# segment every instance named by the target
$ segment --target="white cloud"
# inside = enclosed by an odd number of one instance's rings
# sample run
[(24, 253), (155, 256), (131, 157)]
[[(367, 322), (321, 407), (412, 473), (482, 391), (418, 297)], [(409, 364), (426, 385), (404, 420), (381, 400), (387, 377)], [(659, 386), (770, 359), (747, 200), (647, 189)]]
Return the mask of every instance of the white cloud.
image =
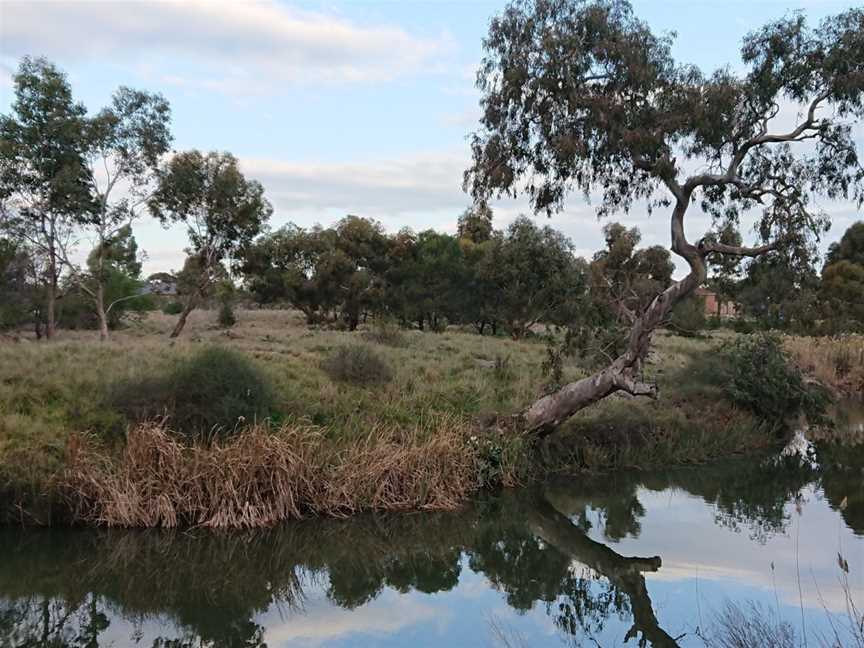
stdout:
[(428, 66), (450, 47), (450, 39), (443, 36), (433, 38), (411, 34), (399, 27), (384, 25), (360, 25), (333, 14), (299, 10), (270, 0), (239, 2), (231, 0), (167, 0), (159, 3), (136, 0), (83, 1), (61, 0), (49, 2), (7, 0), (0, 5), (0, 41), (3, 55), (45, 55), (66, 60), (95, 59), (113, 62), (126, 61), (153, 66), (157, 60), (169, 64), (192, 61), (204, 66), (208, 74), (201, 76), (198, 70), (166, 75), (169, 80), (182, 85), (199, 85), (213, 90), (246, 92), (268, 88), (275, 82), (339, 82), (386, 81)]
[(291, 645), (296, 642), (306, 646), (316, 646), (358, 635), (381, 637), (394, 634), (407, 627), (436, 621), (446, 623), (450, 614), (423, 602), (423, 597), (399, 595), (389, 590), (368, 604), (352, 610), (335, 607), (321, 595), (307, 599), (303, 612), (284, 620), (276, 618), (272, 610), (257, 621), (263, 621), (267, 629), (265, 636), (268, 645)]
[[(296, 161), (248, 158), (240, 160), (244, 174), (263, 183), (268, 199), (274, 204), (273, 228), (291, 221), (307, 227), (317, 223), (329, 225), (349, 213), (376, 219), (391, 233), (408, 226), (417, 231), (429, 228), (455, 233), (458, 216), (472, 201), (461, 189), (463, 171), (470, 163), (469, 152), (463, 149), (409, 154), (388, 159), (369, 159), (344, 162)], [(566, 209), (550, 218), (537, 216), (538, 223), (555, 227), (573, 240), (577, 254), (589, 258), (605, 245), (602, 235), (603, 222), (598, 222), (593, 205), (586, 203), (581, 195), (574, 193), (568, 200)], [(144, 222), (136, 226), (141, 246), (150, 253), (147, 273), (182, 265), (185, 234), (176, 228), (166, 232), (157, 225)], [(629, 214), (618, 214), (611, 219), (641, 230), (643, 246), (658, 245), (669, 248), (669, 214), (661, 208), (649, 217), (646, 210), (636, 204)], [(839, 239), (845, 229), (861, 215), (847, 203), (825, 204), (834, 221), (834, 226), (822, 246)], [(493, 201), (496, 228), (504, 228), (521, 213), (531, 214), (526, 199)], [(686, 227), (689, 240), (698, 240), (710, 227), (710, 219), (694, 205), (687, 216)], [(673, 254), (678, 278), (686, 273), (686, 263)], [(748, 220), (741, 234), (752, 239)]]

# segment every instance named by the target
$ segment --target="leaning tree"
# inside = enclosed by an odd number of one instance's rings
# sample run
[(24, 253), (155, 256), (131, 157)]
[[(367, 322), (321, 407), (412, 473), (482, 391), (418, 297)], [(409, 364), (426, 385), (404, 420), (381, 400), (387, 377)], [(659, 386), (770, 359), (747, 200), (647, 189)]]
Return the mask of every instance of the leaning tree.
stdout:
[[(689, 265), (689, 275), (660, 292), (644, 309), (634, 315), (626, 349), (605, 368), (536, 401), (522, 414), (526, 428), (543, 434), (587, 406), (615, 392), (656, 396), (656, 386), (639, 379), (654, 332), (667, 318), (673, 306), (705, 281), (707, 262), (718, 256), (756, 257), (778, 248), (810, 248), (830, 223), (815, 202), (818, 198), (854, 200), (859, 208), (864, 198), (864, 177), (852, 133), (852, 123), (864, 117), (864, 10), (852, 9), (811, 28), (799, 14), (769, 24), (743, 39), (741, 73), (724, 68), (707, 76), (694, 67), (677, 64), (671, 56), (672, 37), (654, 35), (624, 0), (515, 0), (491, 23), (477, 82), (482, 98), (481, 128), (472, 136), (473, 164), (465, 173), (465, 186), (481, 204), (493, 197), (526, 195), (536, 213), (560, 210), (571, 189), (599, 199), (598, 216), (629, 210), (635, 204), (670, 209), (671, 249)], [(685, 234), (685, 217), (694, 203), (712, 217), (716, 231), (752, 212), (760, 241), (754, 248), (728, 244), (711, 235), (692, 243)]]
[(151, 213), (164, 224), (181, 223), (186, 224), (190, 245), (187, 251), (192, 259), (188, 266), (195, 277), (182, 312), (170, 336), (177, 337), (182, 331), (190, 313), (224, 269), (223, 263), (251, 244), (254, 238), (264, 231), (273, 208), (265, 196), (260, 182), (246, 179), (239, 167), (238, 160), (230, 153), (209, 152), (205, 154), (196, 150), (177, 153), (169, 159), (157, 173), (157, 185), (148, 201)]

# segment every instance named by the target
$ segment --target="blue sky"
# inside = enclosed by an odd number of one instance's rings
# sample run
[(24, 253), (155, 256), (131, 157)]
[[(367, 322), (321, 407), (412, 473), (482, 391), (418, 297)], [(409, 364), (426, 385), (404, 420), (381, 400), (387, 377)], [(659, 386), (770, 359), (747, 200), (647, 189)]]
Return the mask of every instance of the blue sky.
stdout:
[[(108, 102), (115, 87), (125, 85), (162, 92), (172, 105), (175, 149), (229, 150), (239, 157), (247, 174), (261, 180), (276, 209), (272, 225), (329, 223), (350, 212), (378, 219), (391, 231), (404, 226), (453, 230), (459, 213), (470, 201), (461, 191), (461, 174), (469, 160), (466, 136), (476, 127), (479, 111), (473, 81), (489, 19), (504, 7), (503, 1), (281, 2), (174, 2), (2, 0), (0, 4), (0, 110), (6, 111), (13, 97), (10, 76), (22, 55), (46, 55), (68, 73), (77, 98), (94, 111)], [(644, 0), (634, 2), (635, 10), (657, 32), (676, 31), (675, 57), (707, 69), (737, 64), (740, 39), (752, 28), (801, 8), (814, 22), (854, 4), (832, 0), (803, 2)], [(185, 239), (182, 230), (165, 231), (145, 217), (135, 228), (141, 247), (149, 253), (146, 272), (180, 267)], [(599, 223), (582, 197), (574, 194), (565, 211), (550, 222), (573, 238), (579, 253), (587, 255), (602, 245)], [(643, 243), (669, 245), (665, 214), (648, 215), (638, 209), (618, 219), (643, 230)], [(836, 221), (826, 243), (837, 238), (859, 216), (851, 204), (826, 205)], [(496, 206), (499, 227), (526, 209), (522, 201), (507, 201)], [(707, 222), (696, 215), (687, 226), (693, 237), (702, 233)]]

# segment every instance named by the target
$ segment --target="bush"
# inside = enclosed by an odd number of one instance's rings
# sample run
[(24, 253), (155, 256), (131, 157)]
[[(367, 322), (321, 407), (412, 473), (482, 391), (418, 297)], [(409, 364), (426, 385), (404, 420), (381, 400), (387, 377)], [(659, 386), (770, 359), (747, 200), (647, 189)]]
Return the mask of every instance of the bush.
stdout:
[(162, 308), (162, 313), (169, 315), (176, 315), (180, 314), (183, 310), (183, 306), (180, 302), (176, 301), (170, 301), (165, 304)]
[(270, 415), (274, 400), (270, 383), (250, 359), (238, 352), (217, 347), (208, 347), (187, 358), (165, 375), (127, 383), (118, 387), (112, 397), (112, 405), (120, 410), (131, 420), (140, 421), (166, 416), (173, 429), (189, 440), (205, 440), (215, 436), (224, 438), (231, 435), (240, 423), (264, 419)]
[(380, 344), (395, 347), (402, 347), (407, 346), (407, 340), (405, 335), (396, 322), (391, 319), (381, 317), (375, 320), (370, 330), (365, 332), (363, 336), (365, 340)]
[(231, 328), (236, 324), (237, 320), (231, 302), (223, 301), (218, 314), (218, 323), (221, 328)]
[(361, 385), (386, 383), (392, 380), (393, 374), (392, 369), (384, 359), (372, 348), (364, 345), (352, 345), (337, 348), (334, 353), (322, 362), (321, 367), (333, 380)]
[(669, 329), (675, 333), (687, 337), (693, 337), (699, 335), (699, 332), (706, 328), (706, 321), (704, 299), (697, 295), (692, 295), (675, 305), (672, 311), (669, 321)]
[(807, 384), (800, 370), (792, 363), (784, 350), (779, 335), (764, 333), (739, 338), (726, 354), (728, 376), (727, 392), (734, 403), (751, 411), (757, 416), (776, 427), (781, 427), (802, 413), (813, 422), (824, 421), (826, 407), (831, 400), (824, 388)]

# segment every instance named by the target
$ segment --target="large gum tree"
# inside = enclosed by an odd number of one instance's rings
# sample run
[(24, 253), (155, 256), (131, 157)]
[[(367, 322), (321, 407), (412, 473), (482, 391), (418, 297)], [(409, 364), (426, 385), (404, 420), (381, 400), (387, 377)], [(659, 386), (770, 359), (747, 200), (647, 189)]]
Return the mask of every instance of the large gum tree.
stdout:
[[(811, 247), (830, 224), (817, 199), (853, 200), (860, 209), (864, 195), (864, 176), (852, 134), (852, 125), (864, 116), (864, 11), (856, 8), (827, 19), (814, 28), (799, 13), (771, 23), (745, 37), (741, 49), (742, 64), (706, 75), (695, 67), (676, 63), (671, 56), (671, 36), (655, 36), (624, 0), (516, 0), (491, 22), (477, 79), (483, 111), (480, 129), (472, 136), (473, 164), (465, 173), (465, 186), (481, 204), (493, 197), (526, 195), (536, 213), (560, 210), (571, 190), (599, 200), (598, 216), (627, 211), (636, 204), (669, 211), (671, 250), (686, 262), (690, 273), (664, 290), (634, 316), (625, 351), (604, 368), (534, 402), (522, 415), (525, 428), (543, 434), (594, 402), (620, 390), (638, 396), (656, 396), (656, 386), (639, 380), (654, 331), (665, 322), (673, 306), (705, 281), (708, 262), (721, 257), (756, 257), (782, 247), (790, 249)], [(712, 217), (715, 232), (738, 223), (742, 216), (755, 216), (758, 240), (753, 248), (724, 243), (710, 232), (693, 243), (685, 234), (685, 218), (695, 205)]]

